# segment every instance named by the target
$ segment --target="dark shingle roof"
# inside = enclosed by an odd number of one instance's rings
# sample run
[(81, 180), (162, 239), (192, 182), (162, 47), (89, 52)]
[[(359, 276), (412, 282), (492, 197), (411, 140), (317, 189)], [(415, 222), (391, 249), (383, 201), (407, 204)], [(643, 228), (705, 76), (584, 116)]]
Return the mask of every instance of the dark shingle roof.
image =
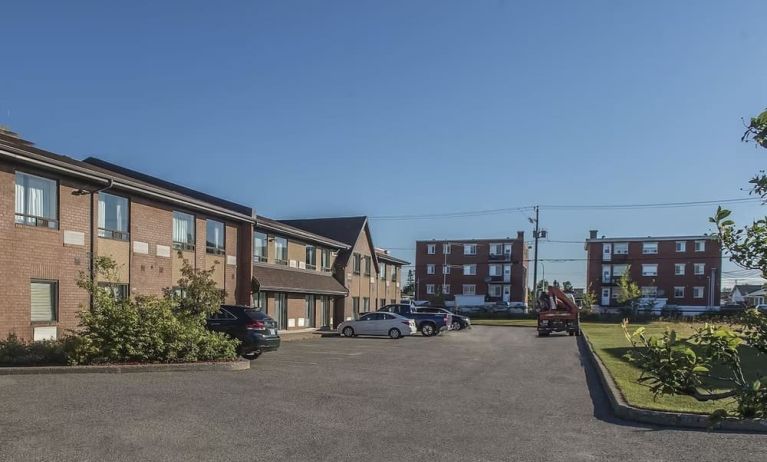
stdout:
[(336, 249), (349, 249), (350, 245), (325, 236), (320, 235), (271, 219), (259, 215), (257, 218), (256, 228), (261, 230), (274, 231), (278, 232), (287, 236), (302, 239), (307, 241), (326, 245)]
[(377, 258), (383, 261), (400, 265), (409, 265), (410, 262), (397, 258), (391, 255), (381, 251), (377, 250), (376, 253)]
[(328, 295), (347, 295), (347, 289), (328, 273), (324, 273), (265, 264), (256, 264), (253, 268), (253, 277), (260, 283), (260, 290), (297, 293)]
[(746, 295), (751, 293), (762, 289), (764, 287), (761, 285), (744, 284), (740, 285), (735, 285), (733, 288), (733, 292), (736, 288), (740, 290), (741, 294)]
[[(347, 244), (353, 248), (362, 230), (367, 228), (367, 217), (363, 216), (345, 217), (305, 219), (287, 220), (278, 220), (279, 222), (339, 241)], [(352, 252), (348, 250), (340, 252), (336, 260), (336, 265), (346, 267)], [(378, 261), (375, 255), (375, 248), (372, 241), (372, 237), (368, 228), (369, 244), (374, 255), (372, 259), (377, 271), (378, 267)]]

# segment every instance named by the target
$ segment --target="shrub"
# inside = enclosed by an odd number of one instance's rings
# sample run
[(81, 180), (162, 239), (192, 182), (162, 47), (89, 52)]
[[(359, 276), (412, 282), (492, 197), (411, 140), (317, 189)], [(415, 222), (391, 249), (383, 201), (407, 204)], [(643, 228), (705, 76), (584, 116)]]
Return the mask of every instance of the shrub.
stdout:
[(5, 340), (0, 340), (0, 365), (5, 366), (24, 366), (65, 365), (67, 362), (68, 351), (73, 348), (76, 339), (69, 337), (61, 340), (27, 341), (19, 339), (16, 335), (10, 333)]
[[(197, 271), (184, 262), (182, 286), (193, 289), (175, 294), (168, 290), (163, 298), (149, 296), (119, 299), (110, 291), (103, 290), (87, 275), (81, 274), (78, 284), (92, 294), (93, 302), (90, 310), (83, 310), (80, 314), (80, 331), (78, 341), (69, 356), (69, 362), (73, 364), (87, 364), (141, 362), (189, 362), (209, 360), (230, 360), (235, 358), (238, 342), (220, 333), (209, 331), (205, 326), (205, 317), (213, 308), (218, 309), (224, 294), (211, 283), (212, 271)], [(116, 264), (108, 258), (98, 258), (94, 266), (99, 279), (113, 280)]]

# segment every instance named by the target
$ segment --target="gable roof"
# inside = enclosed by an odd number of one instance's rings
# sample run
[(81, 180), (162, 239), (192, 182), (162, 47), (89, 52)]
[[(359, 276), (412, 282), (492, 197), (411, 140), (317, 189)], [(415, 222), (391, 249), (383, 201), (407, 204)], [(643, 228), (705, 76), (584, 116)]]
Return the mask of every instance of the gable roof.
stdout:
[(397, 258), (391, 255), (384, 249), (376, 249), (376, 254), (377, 258), (383, 261), (391, 263), (398, 265), (409, 265), (410, 262)]
[(378, 263), (374, 246), (368, 224), (367, 217), (363, 216), (350, 217), (317, 218), (309, 219), (277, 220), (281, 223), (313, 233), (333, 239), (349, 245), (351, 248), (340, 252), (336, 260), (336, 264), (340, 266), (346, 267), (352, 252), (351, 251), (356, 243), (361, 232), (365, 230), (368, 237), (368, 243), (371, 249), (372, 259), (377, 272), (378, 270)]
[(740, 285), (735, 285), (732, 291), (738, 290), (741, 294), (745, 296), (757, 291), (761, 290), (763, 286), (756, 284), (744, 284)]
[(257, 215), (256, 228), (271, 231), (277, 232), (289, 237), (293, 237), (316, 243), (325, 245), (335, 249), (348, 249), (352, 246), (344, 242), (341, 242), (331, 238), (313, 233), (263, 216)]

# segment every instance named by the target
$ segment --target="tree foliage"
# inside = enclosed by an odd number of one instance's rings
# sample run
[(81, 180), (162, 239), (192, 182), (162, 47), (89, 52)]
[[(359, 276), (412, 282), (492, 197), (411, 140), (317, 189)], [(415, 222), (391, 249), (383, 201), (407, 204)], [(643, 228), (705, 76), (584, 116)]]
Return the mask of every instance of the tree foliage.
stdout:
[(591, 289), (591, 284), (584, 292), (581, 303), (581, 307), (583, 311), (590, 312), (593, 306), (597, 304), (597, 297), (595, 293)]
[(620, 277), (618, 283), (618, 288), (619, 290), (617, 299), (618, 303), (635, 308), (635, 306), (641, 296), (641, 290), (636, 282), (633, 281), (630, 277), (630, 265)]

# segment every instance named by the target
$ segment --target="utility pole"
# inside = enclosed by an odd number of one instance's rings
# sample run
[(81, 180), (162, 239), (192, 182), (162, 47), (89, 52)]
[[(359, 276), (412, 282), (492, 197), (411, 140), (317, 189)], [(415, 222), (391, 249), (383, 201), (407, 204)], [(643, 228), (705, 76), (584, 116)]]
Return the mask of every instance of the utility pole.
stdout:
[(539, 226), (539, 206), (535, 206), (535, 219), (529, 221), (533, 221), (535, 225), (534, 234), (534, 271), (533, 292), (536, 299), (538, 295), (537, 286), (538, 257)]
[(446, 242), (448, 243), (443, 244), (443, 249), (444, 261), (442, 270), (443, 278), (442, 288), (443, 298), (444, 296), (444, 289), (446, 284), (446, 280), (447, 258), (447, 254), (446, 249), (450, 248), (451, 244), (452, 243)]

